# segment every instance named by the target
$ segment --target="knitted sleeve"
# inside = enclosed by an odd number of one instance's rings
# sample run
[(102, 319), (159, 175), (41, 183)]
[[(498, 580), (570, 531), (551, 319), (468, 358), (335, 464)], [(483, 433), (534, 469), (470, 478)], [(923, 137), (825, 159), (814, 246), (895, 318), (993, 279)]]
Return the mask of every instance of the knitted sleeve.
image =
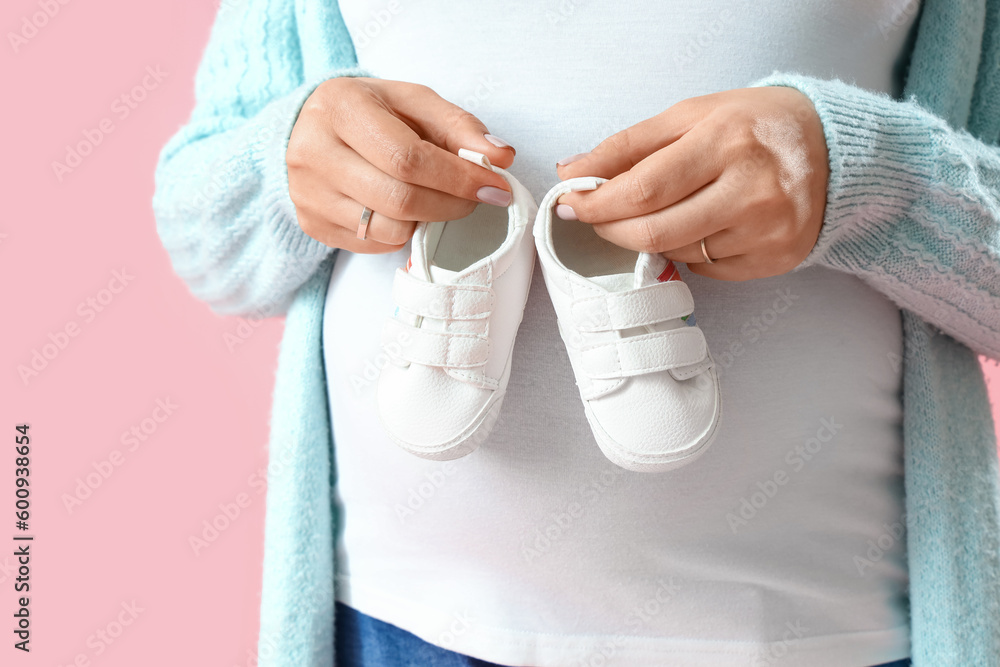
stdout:
[(301, 106), (322, 80), (341, 75), (367, 76), (344, 57), (346, 67), (334, 69), (311, 81), (305, 81), (294, 0), (256, 0), (252, 2), (222, 3), (195, 78), (196, 105), (189, 120), (163, 147), (156, 170), (153, 206), (159, 235), (176, 271), (195, 295), (223, 315), (256, 312), (269, 315), (283, 312), (296, 289), (303, 284), (332, 250), (301, 232), (289, 193), (285, 154), (289, 137)]
[(956, 130), (912, 101), (900, 101), (838, 81), (777, 73), (754, 84), (758, 86), (787, 86), (796, 88), (811, 99), (822, 122), (829, 154), (830, 171), (825, 218), (816, 246), (797, 269), (815, 264), (854, 274), (892, 300), (980, 354), (1000, 359), (1000, 147), (987, 145), (963, 130)]

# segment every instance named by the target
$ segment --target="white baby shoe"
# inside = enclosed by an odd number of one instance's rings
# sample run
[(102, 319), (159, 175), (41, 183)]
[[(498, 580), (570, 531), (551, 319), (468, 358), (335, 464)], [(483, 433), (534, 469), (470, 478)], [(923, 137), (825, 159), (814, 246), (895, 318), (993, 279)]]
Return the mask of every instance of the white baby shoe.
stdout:
[(600, 238), (588, 223), (561, 220), (553, 214), (558, 197), (573, 190), (592, 190), (605, 180), (594, 176), (566, 180), (553, 187), (541, 202), (533, 231), (543, 273), (593, 434), (607, 458), (628, 470), (648, 472), (665, 471), (691, 462), (708, 448), (716, 433), (722, 410), (717, 373), (702, 331), (694, 323), (692, 294), (671, 263), (660, 255), (628, 251)]
[(379, 419), (385, 431), (399, 446), (420, 457), (444, 461), (469, 454), (485, 440), (498, 416), (507, 387), (516, 332), (522, 319), (534, 264), (534, 244), (530, 229), (537, 207), (529, 191), (504, 170), (491, 165), (485, 156), (462, 148), (458, 155), (500, 174), (511, 185), (512, 201), (507, 209), (481, 205), (468, 217), (451, 221), (419, 223), (415, 229), (408, 268), (396, 270), (392, 295), (398, 309), (384, 327), (382, 345), (390, 360), (381, 371), (376, 394)]

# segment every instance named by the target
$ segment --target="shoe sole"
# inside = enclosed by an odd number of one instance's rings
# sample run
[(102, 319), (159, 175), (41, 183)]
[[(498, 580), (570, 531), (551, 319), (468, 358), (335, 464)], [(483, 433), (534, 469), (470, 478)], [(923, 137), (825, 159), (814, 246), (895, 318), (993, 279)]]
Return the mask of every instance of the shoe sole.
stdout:
[(717, 407), (711, 427), (703, 437), (680, 452), (663, 455), (639, 454), (627, 450), (611, 438), (599, 424), (588, 403), (584, 402), (585, 413), (599, 447), (609, 460), (620, 467), (635, 472), (666, 472), (690, 464), (702, 455), (715, 440), (722, 413), (722, 399), (716, 371), (713, 367), (711, 371), (714, 381)]

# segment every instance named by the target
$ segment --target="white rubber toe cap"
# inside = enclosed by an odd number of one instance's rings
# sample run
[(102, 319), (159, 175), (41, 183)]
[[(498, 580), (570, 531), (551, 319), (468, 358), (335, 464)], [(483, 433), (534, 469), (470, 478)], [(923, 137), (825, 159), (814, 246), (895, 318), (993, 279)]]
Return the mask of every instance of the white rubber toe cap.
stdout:
[(665, 471), (690, 462), (708, 448), (715, 434), (721, 411), (721, 403), (714, 368), (685, 381), (666, 381), (657, 374), (631, 378), (619, 389), (599, 398), (585, 401), (587, 415), (599, 445), (607, 456), (618, 465), (630, 470), (646, 472)]
[(383, 368), (377, 391), (378, 411), (383, 428), (403, 448), (418, 456), (438, 460), (446, 460), (460, 457), (474, 450), (488, 434), (491, 408), (497, 403), (498, 391), (480, 388), (468, 383), (457, 381), (441, 369), (414, 364), (402, 367), (390, 363)]

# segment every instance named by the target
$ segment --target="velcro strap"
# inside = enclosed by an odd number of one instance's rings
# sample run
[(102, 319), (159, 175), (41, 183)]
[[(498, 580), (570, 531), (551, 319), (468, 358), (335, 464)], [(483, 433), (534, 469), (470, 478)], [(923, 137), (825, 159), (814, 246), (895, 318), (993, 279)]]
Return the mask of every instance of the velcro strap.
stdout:
[(701, 329), (694, 327), (683, 327), (675, 329), (624, 338), (587, 347), (581, 349), (583, 369), (589, 377), (595, 379), (614, 379), (667, 370), (690, 365), (701, 361), (707, 356), (707, 344)]
[(486, 318), (492, 311), (494, 303), (494, 291), (488, 287), (471, 285), (437, 284), (417, 279), (408, 272), (399, 268), (394, 278), (392, 295), (395, 303), (402, 309), (419, 316), (444, 320), (470, 320)]
[(427, 366), (462, 369), (473, 368), (485, 365), (489, 355), (489, 342), (487, 337), (481, 334), (454, 332), (438, 332), (412, 326), (391, 317), (385, 324), (382, 334), (382, 347), (389, 355), (400, 360)]
[(681, 281), (670, 281), (623, 292), (616, 292), (579, 299), (571, 303), (571, 313), (576, 329), (587, 332), (619, 330), (643, 326), (674, 319), (691, 314), (695, 307), (689, 287)]

